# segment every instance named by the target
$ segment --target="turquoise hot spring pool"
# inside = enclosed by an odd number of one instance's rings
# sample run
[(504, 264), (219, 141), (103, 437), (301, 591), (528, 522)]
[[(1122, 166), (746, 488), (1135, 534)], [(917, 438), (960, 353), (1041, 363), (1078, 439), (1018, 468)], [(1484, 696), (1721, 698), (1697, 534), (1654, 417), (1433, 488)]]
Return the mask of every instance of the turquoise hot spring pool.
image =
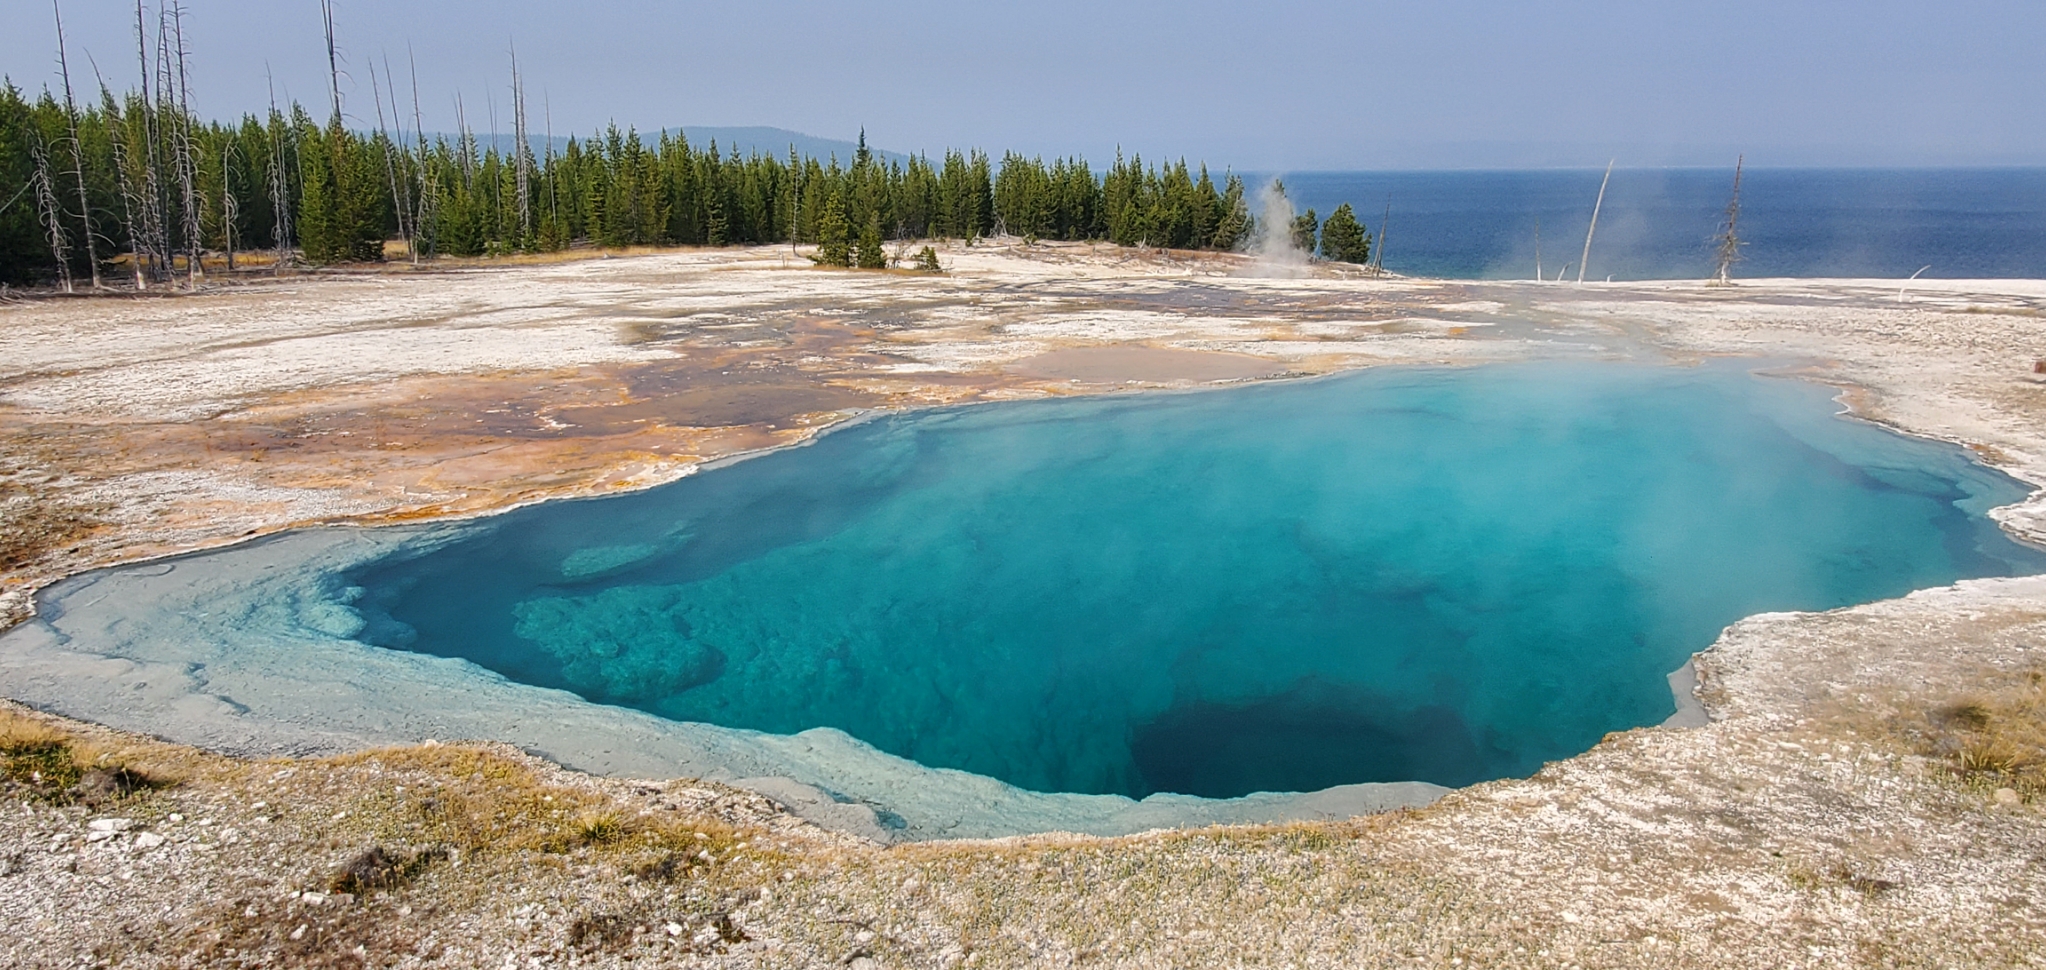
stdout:
[(1226, 796), (1404, 779), (1456, 785), (1529, 773), (1616, 730), (1661, 722), (1674, 708), (1665, 675), (1746, 614), (1842, 607), (1970, 577), (2046, 572), (2046, 555), (2010, 541), (1983, 514), (2027, 491), (1961, 451), (1838, 416), (1829, 387), (1751, 373), (1754, 361), (1688, 367), (1569, 363), (1369, 371), (1326, 379), (1198, 392), (986, 405), (887, 416), (639, 494), (531, 506), (468, 527), (454, 542), (357, 567), (345, 578), (372, 644), (469, 660), (510, 678), (672, 718), (786, 734), (826, 725), (925, 766), (964, 769), (1037, 791)]

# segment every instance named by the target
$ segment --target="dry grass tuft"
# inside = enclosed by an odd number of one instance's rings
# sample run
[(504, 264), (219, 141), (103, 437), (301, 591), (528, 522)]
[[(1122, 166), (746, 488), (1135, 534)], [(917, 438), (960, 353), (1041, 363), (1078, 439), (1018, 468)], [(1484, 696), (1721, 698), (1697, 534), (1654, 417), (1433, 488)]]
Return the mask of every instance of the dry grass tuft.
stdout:
[(2013, 789), (2026, 800), (2046, 792), (2046, 671), (2030, 670), (2010, 679), (2004, 684), (1934, 709), (1927, 718), (1925, 744), (1928, 754), (1944, 760), (1961, 779), (1972, 786)]
[(39, 722), (8, 712), (0, 712), (0, 758), (4, 758), (4, 775), (10, 787), (21, 786), (40, 800), (47, 800), (77, 784), (83, 773), (74, 760), (69, 737)]
[(0, 707), (0, 779), (4, 779), (4, 787), (36, 801), (53, 804), (83, 804), (102, 808), (148, 791), (170, 786), (171, 780), (155, 776), (127, 763), (121, 753), (73, 736), (36, 717)]
[(335, 766), (367, 766), (418, 774), (427, 784), (413, 786), (404, 795), (372, 794), (356, 811), (388, 821), (375, 837), (418, 844), (441, 844), (466, 853), (500, 854), (530, 852), (557, 855), (596, 853), (624, 863), (677, 852), (701, 863), (728, 858), (750, 835), (717, 820), (670, 812), (653, 812), (621, 802), (600, 791), (551, 781), (530, 764), (499, 750), (483, 746), (438, 745), (374, 751), (328, 759)]
[(349, 860), (327, 882), (331, 892), (365, 895), (374, 891), (397, 889), (408, 883), (429, 865), (447, 855), (445, 849), (433, 848), (414, 851), (387, 850), (380, 846), (372, 846)]
[(620, 841), (627, 833), (627, 820), (618, 813), (606, 811), (580, 818), (575, 824), (574, 833), (578, 842), (585, 845), (606, 845)]

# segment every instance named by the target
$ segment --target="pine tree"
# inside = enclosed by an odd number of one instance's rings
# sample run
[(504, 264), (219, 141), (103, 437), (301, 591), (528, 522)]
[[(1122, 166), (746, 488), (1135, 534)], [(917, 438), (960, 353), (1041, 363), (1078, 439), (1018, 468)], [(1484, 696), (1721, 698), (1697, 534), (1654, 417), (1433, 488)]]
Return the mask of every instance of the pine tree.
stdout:
[(388, 202), (380, 176), (380, 165), (373, 171), (375, 146), (356, 138), (333, 120), (324, 131), (315, 130), (302, 140), (303, 194), (300, 204), (299, 228), (305, 259), (314, 264), (383, 260), (384, 222)]
[(336, 244), (336, 228), (339, 218), (339, 206), (333, 170), (333, 158), (320, 131), (314, 130), (299, 140), (302, 147), (299, 157), (302, 188), (297, 215), (297, 229), (304, 258), (315, 265), (339, 261), (345, 258)]
[(1317, 232), (1319, 224), (1315, 210), (1310, 208), (1294, 219), (1291, 234), (1294, 247), (1307, 254), (1313, 254), (1317, 248)]
[(729, 225), (724, 204), (720, 193), (712, 193), (707, 201), (707, 213), (705, 222), (704, 241), (707, 246), (720, 247), (728, 245)]
[(818, 251), (812, 258), (818, 265), (842, 267), (853, 265), (848, 244), (849, 227), (845, 217), (843, 202), (836, 193), (829, 193), (824, 198), (822, 209), (817, 218)]
[(1243, 181), (1238, 177), (1230, 175), (1226, 182), (1225, 190), (1218, 203), (1218, 217), (1216, 227), (1208, 244), (1213, 248), (1226, 251), (1234, 250), (1249, 233), (1251, 226)]
[(887, 256), (884, 250), (879, 218), (878, 214), (871, 214), (866, 225), (859, 237), (856, 253), (856, 265), (862, 269), (881, 269), (887, 266)]
[(1360, 264), (1369, 263), (1369, 239), (1362, 224), (1357, 220), (1350, 204), (1342, 203), (1321, 226), (1321, 255), (1331, 260)]

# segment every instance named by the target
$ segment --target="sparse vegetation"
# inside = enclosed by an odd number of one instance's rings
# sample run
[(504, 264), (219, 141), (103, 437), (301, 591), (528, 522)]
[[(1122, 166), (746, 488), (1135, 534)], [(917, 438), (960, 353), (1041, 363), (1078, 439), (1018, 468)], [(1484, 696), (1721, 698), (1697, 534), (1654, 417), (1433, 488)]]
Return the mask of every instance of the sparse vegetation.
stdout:
[(82, 742), (36, 718), (0, 708), (0, 770), (4, 770), (5, 790), (47, 804), (107, 807), (147, 791), (166, 786), (166, 782), (124, 763), (115, 753)]
[(1943, 759), (1963, 782), (1993, 790), (2007, 788), (2026, 800), (2046, 792), (2046, 671), (2035, 669), (2016, 676), (2000, 687), (1935, 709), (1927, 719), (1925, 746), (1930, 754)]
[(61, 796), (80, 780), (82, 772), (73, 757), (69, 739), (41, 725), (15, 716), (0, 728), (0, 756), (4, 756), (6, 777), (11, 786), (20, 786), (39, 799), (51, 800)]
[(430, 864), (447, 856), (447, 850), (437, 847), (414, 850), (388, 850), (381, 846), (372, 846), (343, 864), (327, 884), (332, 892), (363, 895), (376, 891), (397, 889), (409, 882)]

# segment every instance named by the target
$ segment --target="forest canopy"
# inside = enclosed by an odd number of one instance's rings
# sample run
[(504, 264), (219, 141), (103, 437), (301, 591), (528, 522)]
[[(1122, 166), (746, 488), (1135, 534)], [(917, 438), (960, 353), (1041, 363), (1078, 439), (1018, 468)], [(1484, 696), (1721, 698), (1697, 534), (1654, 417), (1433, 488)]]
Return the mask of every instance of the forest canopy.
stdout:
[[(1254, 225), (1241, 178), (1184, 162), (1152, 166), (1133, 154), (1098, 172), (1080, 157), (991, 156), (975, 149), (886, 161), (861, 142), (851, 159), (746, 154), (663, 132), (651, 138), (617, 126), (563, 144), (528, 133), (516, 64), (513, 73), (514, 133), (508, 144), (484, 144), (464, 125), (453, 135), (420, 132), (417, 105), (401, 106), (389, 69), (370, 69), (376, 128), (344, 126), (337, 83), (331, 114), (322, 122), (297, 103), (229, 123), (203, 120), (190, 109), (183, 80), (185, 48), (174, 0), (157, 17), (154, 58), (138, 11), (141, 88), (117, 95), (103, 86), (83, 97), (67, 67), (60, 88), (30, 99), (10, 81), (0, 85), (0, 283), (16, 284), (124, 274), (139, 286), (198, 276), (206, 265), (264, 250), (277, 259), (319, 264), (382, 260), (389, 240), (403, 240), (415, 258), (551, 251), (576, 246), (815, 244), (820, 264), (886, 266), (882, 241), (1015, 235), (1026, 240), (1104, 240), (1123, 245), (1231, 251), (1247, 240)], [(1328, 255), (1360, 262), (1347, 238)], [(1311, 227), (1300, 248), (1317, 251)]]

